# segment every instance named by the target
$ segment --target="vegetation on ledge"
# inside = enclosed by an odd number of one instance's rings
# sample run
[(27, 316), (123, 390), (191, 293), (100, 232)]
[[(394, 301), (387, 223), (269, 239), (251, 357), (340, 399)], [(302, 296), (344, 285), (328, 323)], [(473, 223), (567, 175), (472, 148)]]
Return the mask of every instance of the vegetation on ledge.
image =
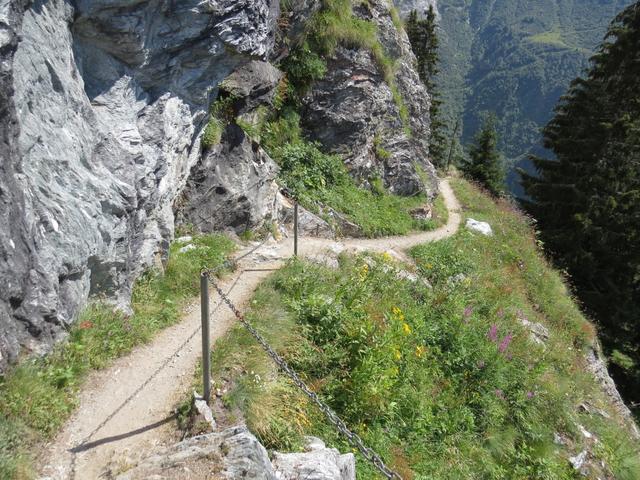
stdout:
[[(462, 179), (452, 182), (465, 214), (492, 224), (496, 236), (487, 237), (464, 230), (447, 240), (418, 247), (411, 252), (418, 265), (419, 280), (400, 279), (393, 269), (399, 266), (386, 256), (340, 257), (340, 268), (334, 269), (294, 260), (260, 287), (252, 301), (248, 319), (321, 397), (404, 478), (575, 479), (577, 474), (567, 459), (587, 449), (593, 457), (592, 468), (601, 469), (600, 459), (617, 480), (640, 478), (640, 455), (593, 376), (586, 371), (584, 355), (594, 340), (594, 329), (576, 307), (560, 275), (542, 258), (528, 220), (506, 202), (497, 203)], [(321, 413), (281, 374), (245, 330), (238, 326), (214, 347), (214, 376), (229, 392), (222, 398), (230, 409), (241, 408), (251, 429), (268, 448), (298, 450), (304, 434), (318, 435), (343, 451), (349, 447), (326, 422)], [(545, 345), (535, 344), (523, 320), (544, 325), (551, 333)], [(358, 478), (379, 478), (370, 465), (358, 457)], [(584, 402), (607, 412), (611, 419), (581, 411), (578, 406)], [(587, 440), (580, 428), (592, 432), (599, 441)]]
[(135, 285), (132, 296), (133, 315), (129, 317), (115, 312), (111, 306), (102, 302), (94, 302), (86, 308), (69, 332), (69, 340), (57, 346), (49, 356), (23, 361), (0, 380), (0, 479), (28, 479), (36, 476), (32, 466), (34, 447), (54, 436), (77, 406), (77, 392), (90, 371), (107, 367), (112, 360), (130, 352), (135, 346), (149, 341), (155, 333), (177, 322), (187, 301), (199, 292), (199, 273), (204, 268), (222, 265), (235, 246), (231, 240), (221, 235), (195, 236), (189, 243), (197, 248), (181, 252), (186, 243), (174, 243), (171, 247), (169, 260), (164, 273), (151, 271), (142, 276)]

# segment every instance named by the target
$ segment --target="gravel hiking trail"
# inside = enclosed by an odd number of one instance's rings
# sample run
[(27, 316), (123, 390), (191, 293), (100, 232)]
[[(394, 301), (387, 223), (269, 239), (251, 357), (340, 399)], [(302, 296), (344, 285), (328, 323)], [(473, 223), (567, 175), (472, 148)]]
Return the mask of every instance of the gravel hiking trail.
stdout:
[[(175, 442), (174, 408), (192, 386), (195, 368), (201, 354), (200, 311), (198, 300), (194, 300), (186, 309), (181, 322), (160, 332), (150, 343), (137, 347), (128, 355), (116, 360), (108, 368), (91, 373), (79, 394), (79, 406), (55, 439), (43, 448), (40, 454), (40, 478), (54, 480), (90, 480), (104, 478), (107, 466), (113, 469), (126, 468), (127, 458), (133, 458), (160, 445)], [(436, 230), (403, 236), (374, 239), (346, 239), (338, 241), (305, 237), (299, 241), (299, 256), (318, 256), (330, 249), (340, 248), (349, 251), (394, 251), (402, 257), (403, 251), (416, 245), (446, 238), (456, 233), (461, 223), (460, 207), (447, 179), (440, 181), (440, 191), (449, 214), (448, 223)], [(277, 241), (271, 240), (239, 262), (237, 270), (223, 279), (220, 284), (232, 301), (242, 309), (250, 299), (257, 286), (275, 269), (279, 268), (293, 252), (293, 238)], [(233, 315), (213, 290), (210, 295), (212, 346), (234, 323)]]

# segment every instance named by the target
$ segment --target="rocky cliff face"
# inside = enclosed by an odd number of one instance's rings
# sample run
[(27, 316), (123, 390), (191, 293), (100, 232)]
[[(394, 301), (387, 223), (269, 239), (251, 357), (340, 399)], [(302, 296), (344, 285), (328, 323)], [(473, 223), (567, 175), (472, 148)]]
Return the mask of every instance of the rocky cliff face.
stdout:
[[(326, 149), (341, 154), (354, 176), (366, 182), (373, 177), (381, 177), (392, 192), (402, 195), (410, 195), (423, 190), (433, 196), (437, 190), (435, 171), (429, 161), (430, 120), (429, 115), (430, 97), (424, 88), (415, 69), (415, 58), (406, 34), (398, 30), (391, 15), (389, 1), (373, 0), (353, 7), (357, 18), (376, 24), (381, 46), (394, 65), (394, 80), (403, 103), (399, 104), (374, 55), (365, 49), (338, 47), (334, 55), (328, 59), (328, 72), (324, 79), (317, 81), (304, 100), (303, 123), (310, 137), (321, 142)], [(407, 118), (403, 119), (401, 108), (407, 108)], [(422, 170), (426, 175), (419, 175)]]
[[(127, 309), (133, 282), (145, 268), (163, 261), (174, 232), (175, 218), (209, 232), (230, 227), (240, 230), (279, 216), (277, 167), (267, 154), (234, 123), (223, 132), (221, 144), (204, 153), (199, 142), (212, 100), (218, 97), (220, 82), (236, 87), (236, 115), (252, 116), (259, 105), (269, 106), (282, 73), (273, 65), (287, 53), (276, 37), (295, 38), (321, 2), (310, 0), (298, 3), (289, 21), (290, 29), (278, 35), (280, 11), (278, 0), (136, 0), (36, 0), (6, 0), (0, 3), (0, 155), (0, 371), (22, 352), (42, 352), (65, 333), (90, 295), (104, 295), (122, 308)], [(307, 135), (324, 143), (326, 149), (343, 153), (354, 174), (364, 179), (374, 174), (381, 176), (393, 191), (409, 194), (424, 188), (432, 195), (437, 189), (434, 170), (428, 161), (429, 98), (418, 80), (406, 36), (394, 27), (386, 0), (371, 0), (368, 7), (358, 7), (357, 15), (376, 23), (384, 48), (397, 59), (396, 81), (411, 113), (410, 134), (404, 129), (392, 93), (368, 51), (339, 48), (329, 66), (329, 74), (305, 97)], [(390, 155), (382, 160), (375, 156), (375, 142), (380, 142)], [(428, 175), (419, 176), (416, 164)]]

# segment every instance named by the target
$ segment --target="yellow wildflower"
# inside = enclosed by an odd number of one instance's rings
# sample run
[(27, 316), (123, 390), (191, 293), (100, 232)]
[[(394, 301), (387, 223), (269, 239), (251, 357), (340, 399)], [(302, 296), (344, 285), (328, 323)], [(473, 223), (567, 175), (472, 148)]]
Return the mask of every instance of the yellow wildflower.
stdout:
[(394, 352), (395, 359), (399, 361), (402, 357), (401, 352), (397, 349), (395, 349)]
[(388, 252), (384, 252), (382, 256), (384, 261), (386, 262), (390, 262), (394, 259), (393, 258)]
[(430, 263), (427, 263), (426, 266), (427, 269), (432, 269), (433, 267), (434, 266)]
[(365, 264), (360, 268), (359, 273), (359, 277), (361, 281), (364, 281), (367, 277), (369, 273), (369, 268), (368, 264)]
[(418, 358), (422, 358), (424, 355), (426, 351), (426, 347), (422, 346), (417, 346), (415, 352), (415, 353)]
[(412, 331), (410, 326), (406, 323), (403, 323), (403, 331), (405, 335), (407, 335), (411, 334)]
[(394, 308), (393, 306), (392, 312), (395, 318), (400, 321), (404, 321), (405, 317), (402, 311), (399, 307), (395, 306)]

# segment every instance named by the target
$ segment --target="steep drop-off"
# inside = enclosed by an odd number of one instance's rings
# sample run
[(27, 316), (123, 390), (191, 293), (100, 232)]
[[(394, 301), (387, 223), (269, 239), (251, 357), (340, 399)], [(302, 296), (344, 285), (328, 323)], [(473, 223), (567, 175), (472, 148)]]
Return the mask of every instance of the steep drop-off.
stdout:
[[(502, 149), (509, 169), (518, 161), (527, 166), (526, 155), (541, 150), (541, 129), (550, 119), (555, 105), (572, 80), (581, 74), (588, 64), (588, 60), (603, 37), (609, 23), (619, 11), (632, 2), (625, 0), (530, 0), (524, 1), (502, 0), (436, 0), (439, 23), (441, 71), (438, 82), (444, 103), (443, 108), (444, 118), (453, 132), (456, 120), (461, 120), (462, 127), (459, 131), (463, 144), (469, 144), (480, 125), (484, 112), (496, 112)], [(430, 4), (429, 0), (399, 0), (403, 13), (412, 7), (421, 12)], [(509, 176), (509, 188), (515, 193), (521, 192), (516, 175), (512, 172)]]

